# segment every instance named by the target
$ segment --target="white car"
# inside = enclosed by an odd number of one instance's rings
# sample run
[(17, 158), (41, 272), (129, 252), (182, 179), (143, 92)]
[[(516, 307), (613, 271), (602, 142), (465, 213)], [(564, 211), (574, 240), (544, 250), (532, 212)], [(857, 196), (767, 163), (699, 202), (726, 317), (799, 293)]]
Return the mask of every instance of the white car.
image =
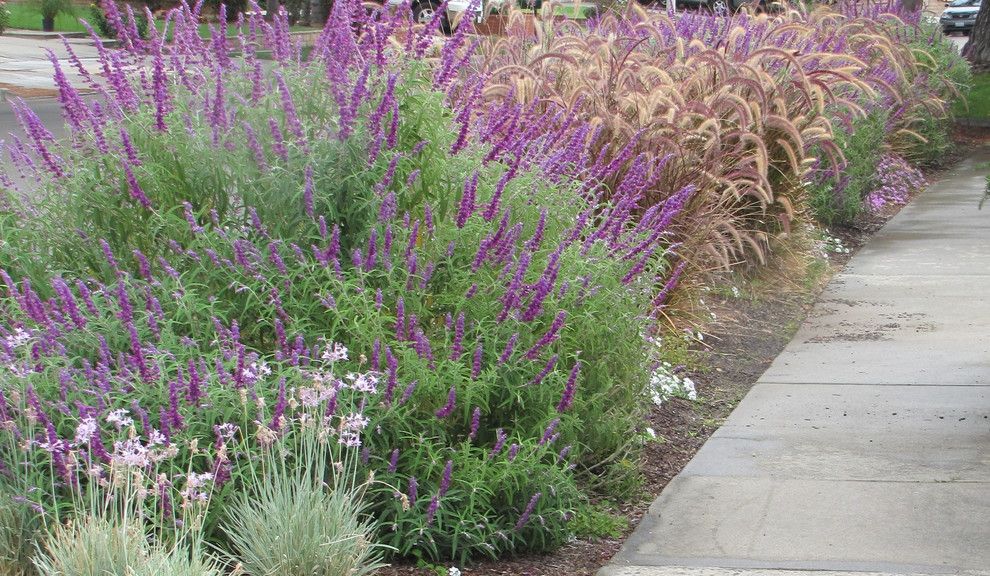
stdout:
[(971, 32), (975, 24), (976, 18), (981, 6), (981, 0), (953, 0), (947, 6), (940, 18), (940, 24), (945, 34), (950, 34), (955, 31), (961, 32), (965, 34)]

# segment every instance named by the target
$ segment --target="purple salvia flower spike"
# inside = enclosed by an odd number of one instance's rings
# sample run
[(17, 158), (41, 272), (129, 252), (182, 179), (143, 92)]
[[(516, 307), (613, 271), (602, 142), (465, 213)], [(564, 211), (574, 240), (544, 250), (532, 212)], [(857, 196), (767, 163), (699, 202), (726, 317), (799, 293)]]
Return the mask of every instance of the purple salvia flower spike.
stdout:
[(456, 405), (456, 388), (452, 385), (449, 390), (447, 400), (445, 405), (436, 411), (435, 415), (439, 419), (445, 419), (453, 413)]
[(515, 526), (516, 531), (522, 530), (523, 527), (528, 523), (529, 519), (535, 508), (537, 503), (542, 496), (542, 492), (536, 492), (531, 498)]
[(458, 213), (456, 219), (456, 224), (458, 228), (463, 228), (470, 216), (474, 213), (476, 208), (475, 204), (479, 175), (477, 170), (472, 175), (465, 183), (462, 195), (460, 200)]
[(580, 369), (580, 361), (577, 361), (571, 370), (560, 401), (556, 408), (557, 412), (562, 413), (566, 411), (571, 406), (576, 392), (577, 380)]
[(441, 479), (441, 481), (438, 492), (440, 498), (444, 497), (449, 489), (452, 482), (452, 476), (453, 460), (447, 460), (444, 469)]
[(475, 407), (475, 408), (472, 414), (472, 418), (468, 437), (469, 441), (473, 441), (476, 437), (480, 426), (480, 422), (481, 412), (480, 407)]

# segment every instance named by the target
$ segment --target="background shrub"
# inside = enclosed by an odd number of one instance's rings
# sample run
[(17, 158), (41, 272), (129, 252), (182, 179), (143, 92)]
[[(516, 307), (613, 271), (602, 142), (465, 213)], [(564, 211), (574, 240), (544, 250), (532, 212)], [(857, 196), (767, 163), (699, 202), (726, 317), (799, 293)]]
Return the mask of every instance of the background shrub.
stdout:
[(9, 10), (7, 7), (5, 2), (0, 1), (0, 34), (2, 34), (6, 31), (9, 26), (11, 15)]
[(816, 218), (826, 225), (843, 224), (850, 225), (865, 207), (864, 200), (877, 186), (877, 168), (883, 152), (886, 135), (887, 113), (877, 110), (863, 117), (852, 119), (847, 127), (840, 124), (834, 131), (835, 142), (845, 159), (839, 168), (829, 167), (819, 173), (817, 182), (810, 187), (810, 203)]

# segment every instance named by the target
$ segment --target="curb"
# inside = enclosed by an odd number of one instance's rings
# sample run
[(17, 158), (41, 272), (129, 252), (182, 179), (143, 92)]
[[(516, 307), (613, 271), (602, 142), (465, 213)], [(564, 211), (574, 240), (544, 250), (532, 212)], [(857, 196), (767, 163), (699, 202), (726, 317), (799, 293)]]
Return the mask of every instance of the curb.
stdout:
[(57, 39), (61, 36), (67, 38), (85, 38), (90, 35), (86, 32), (45, 32), (29, 30), (15, 29), (9, 29), (2, 34), (7, 37), (26, 39)]

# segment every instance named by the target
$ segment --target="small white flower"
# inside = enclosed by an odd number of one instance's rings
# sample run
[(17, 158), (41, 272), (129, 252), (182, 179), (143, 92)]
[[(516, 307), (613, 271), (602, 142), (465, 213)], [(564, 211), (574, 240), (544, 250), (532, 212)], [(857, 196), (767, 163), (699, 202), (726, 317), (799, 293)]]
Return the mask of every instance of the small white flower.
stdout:
[(248, 381), (253, 383), (259, 379), (271, 374), (271, 370), (264, 361), (260, 361), (256, 362), (251, 362), (244, 370), (243, 375)]
[(328, 362), (344, 361), (348, 360), (348, 349), (341, 343), (334, 343), (328, 342), (321, 357)]
[(152, 429), (149, 434), (148, 446), (166, 445), (167, 441), (166, 437), (157, 429)]
[(652, 439), (657, 439), (657, 435), (655, 431), (652, 427), (647, 427), (645, 430), (646, 434)]
[(456, 567), (450, 567), (448, 570), (448, 576), (461, 576), (461, 571)]
[(378, 377), (371, 373), (365, 373), (356, 376), (353, 380), (350, 386), (353, 390), (368, 393), (375, 393), (377, 390)]
[(232, 423), (226, 423), (222, 424), (213, 426), (215, 432), (222, 440), (227, 441), (233, 438), (238, 429), (236, 425)]
[(77, 427), (74, 441), (76, 445), (81, 446), (89, 443), (89, 442), (97, 430), (97, 425), (95, 419), (91, 417), (87, 417), (82, 419)]
[(11, 348), (17, 348), (27, 343), (32, 339), (31, 334), (19, 327), (14, 329), (14, 331), (4, 339), (7, 346)]
[(694, 382), (690, 378), (686, 377), (681, 381), (681, 386), (683, 390), (687, 395), (690, 400), (697, 400), (697, 395), (696, 388)]
[(369, 419), (358, 413), (351, 413), (341, 419), (341, 430), (348, 431), (359, 432), (365, 428), (369, 423)]
[(133, 419), (128, 416), (128, 411), (122, 408), (110, 412), (105, 418), (108, 423), (114, 424), (117, 428), (119, 430), (133, 425)]
[(149, 464), (148, 450), (136, 439), (132, 438), (125, 441), (119, 441), (114, 443), (114, 453), (112, 457), (113, 462), (127, 466), (144, 467)]
[(338, 440), (339, 444), (349, 447), (361, 447), (360, 433), (345, 430), (340, 433)]

